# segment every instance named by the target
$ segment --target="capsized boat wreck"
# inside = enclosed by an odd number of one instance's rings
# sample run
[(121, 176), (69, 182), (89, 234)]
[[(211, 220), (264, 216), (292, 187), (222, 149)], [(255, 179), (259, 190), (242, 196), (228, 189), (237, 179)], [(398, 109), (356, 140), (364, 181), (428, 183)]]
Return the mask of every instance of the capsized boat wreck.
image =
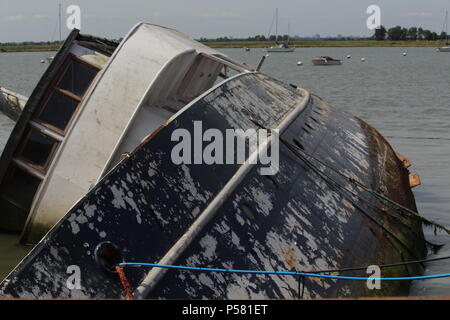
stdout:
[(77, 31), (73, 31), (56, 56), (29, 99), (10, 137), (0, 160), (0, 229), (12, 232), (22, 232), (22, 243), (35, 243), (107, 172), (118, 163), (122, 154), (132, 151), (146, 135), (159, 127), (194, 98), (203, 93), (213, 85), (225, 65), (231, 65), (240, 72), (248, 70), (236, 63), (229, 63), (222, 54), (187, 38), (179, 33), (162, 27), (139, 25), (130, 32), (121, 44), (103, 39), (82, 35)]
[[(423, 258), (426, 251), (420, 220), (400, 208), (416, 209), (405, 158), (401, 160), (386, 140), (372, 127), (360, 119), (337, 109), (303, 89), (283, 83), (202, 45), (173, 30), (148, 24), (138, 24), (119, 45), (109, 44), (110, 50), (96, 69), (87, 65), (90, 82), (82, 75), (66, 89), (57, 86), (63, 63), (79, 60), (72, 50), (84, 36), (74, 31), (64, 45), (30, 99), (1, 157), (2, 187), (2, 224), (19, 211), (22, 215), (14, 226), (18, 230), (26, 217), (24, 240), (39, 239), (38, 225), (43, 230), (58, 221), (36, 246), (0, 285), (0, 297), (75, 298), (123, 298), (125, 293), (114, 267), (119, 262), (145, 262), (201, 267), (286, 271), (315, 271), (398, 262)], [(193, 272), (155, 268), (126, 268), (125, 273), (136, 298), (183, 298), (230, 299), (271, 298), (294, 299), (300, 297), (296, 277)], [(272, 133), (261, 139), (257, 148), (252, 148), (252, 136), (235, 136), (233, 141), (247, 141), (244, 163), (217, 160), (207, 164), (195, 160), (202, 150), (192, 142), (192, 153), (184, 163), (174, 163), (173, 152), (181, 142), (173, 137), (181, 131), (195, 137), (200, 125), (203, 130), (212, 130), (214, 137), (225, 136), (227, 131), (252, 132), (262, 128)], [(408, 282), (384, 282), (381, 290), (368, 290), (365, 282), (310, 278), (305, 281), (302, 298), (408, 294)], [(52, 151), (38, 157), (45, 170), (23, 166), (19, 159), (34, 156), (41, 147), (20, 154), (18, 150), (28, 142), (26, 131), (36, 128), (37, 132), (58, 142)], [(49, 87), (52, 94), (58, 92), (78, 102), (63, 101), (42, 119), (38, 110)], [(278, 168), (271, 174), (263, 173), (268, 164), (252, 161), (268, 151), (274, 152), (278, 140)], [(404, 276), (421, 273), (420, 265), (394, 267), (386, 271), (391, 276)], [(79, 287), (67, 285), (74, 266), (80, 269)], [(396, 208), (368, 191), (369, 188), (399, 204)], [(203, 148), (213, 142), (211, 136), (203, 139)], [(11, 199), (19, 189), (25, 197)], [(101, 54), (91, 47), (88, 55)], [(45, 120), (53, 120), (53, 127), (47, 126)], [(83, 91), (69, 91), (82, 85)], [(366, 276), (364, 270), (351, 273)], [(58, 135), (46, 130), (55, 127)]]

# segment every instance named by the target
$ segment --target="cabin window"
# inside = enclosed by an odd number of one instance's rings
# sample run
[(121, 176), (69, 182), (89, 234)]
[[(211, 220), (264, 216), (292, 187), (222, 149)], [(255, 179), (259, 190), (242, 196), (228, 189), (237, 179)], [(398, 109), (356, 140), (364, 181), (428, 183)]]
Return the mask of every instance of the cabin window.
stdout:
[(83, 62), (76, 60), (70, 60), (68, 65), (63, 75), (57, 85), (58, 88), (68, 91), (81, 98), (84, 94), (88, 88), (90, 84), (96, 75), (98, 70), (90, 66)]
[(18, 208), (26, 209), (30, 208), (35, 194), (42, 180), (30, 174), (15, 166), (11, 166), (12, 172), (8, 184), (3, 190), (3, 196), (7, 199)]
[(56, 90), (51, 93), (49, 98), (38, 117), (39, 120), (45, 124), (48, 124), (64, 132), (74, 113), (78, 105), (79, 101), (75, 100), (67, 95), (59, 91)]
[(59, 77), (54, 82), (54, 86), (50, 92), (47, 100), (41, 108), (37, 115), (37, 121), (43, 125), (60, 134), (64, 135), (68, 126), (76, 113), (83, 96), (94, 79), (99, 70), (98, 68), (83, 61), (81, 61), (76, 56), (70, 55), (66, 62)]
[(15, 208), (17, 224), (22, 225), (27, 215), (40, 184), (44, 178), (60, 143), (64, 137), (71, 122), (78, 112), (82, 98), (100, 69), (85, 62), (81, 61), (75, 56), (69, 55), (58, 74), (49, 85), (46, 95), (41, 101), (41, 105), (36, 110), (29, 122), (28, 131), (24, 134), (12, 160), (11, 164), (1, 186), (0, 210)]
[(38, 167), (38, 169), (45, 169), (49, 163), (49, 159), (58, 144), (54, 139), (36, 130), (31, 129), (28, 134), (26, 139), (18, 154), (18, 156), (24, 159), (34, 165)]

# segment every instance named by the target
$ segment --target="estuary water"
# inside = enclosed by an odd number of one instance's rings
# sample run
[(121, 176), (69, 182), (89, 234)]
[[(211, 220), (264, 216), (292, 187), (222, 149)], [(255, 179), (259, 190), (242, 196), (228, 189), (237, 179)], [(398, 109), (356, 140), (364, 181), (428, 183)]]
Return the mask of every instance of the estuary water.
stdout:
[[(263, 66), (261, 71), (281, 80), (298, 85), (323, 98), (336, 107), (358, 116), (378, 129), (388, 140), (397, 151), (409, 158), (412, 163), (411, 172), (420, 174), (422, 185), (414, 188), (419, 213), (450, 228), (450, 53), (439, 53), (433, 48), (297, 48), (295, 53), (270, 53)], [(0, 85), (28, 96), (49, 64), (41, 64), (40, 60), (55, 53), (0, 53)], [(2, 279), (26, 253), (30, 249), (17, 244), (18, 236), (0, 235), (0, 279)], [(411, 296), (450, 296), (450, 278), (414, 281), (411, 292)], [(242, 49), (221, 49), (221, 51), (233, 58), (255, 65), (266, 52), (261, 49), (252, 49), (248, 52)], [(445, 245), (438, 253), (429, 253), (429, 257), (450, 256), (450, 236), (438, 231), (436, 236), (433, 229), (424, 228), (424, 232), (428, 240)], [(2, 150), (14, 125), (12, 121), (0, 114), (0, 151)], [(324, 55), (342, 59), (344, 64), (338, 66), (313, 66), (310, 60), (315, 57)], [(426, 274), (450, 273), (450, 260), (428, 263), (426, 267)], [(301, 66), (296, 65), (298, 61), (303, 62)], [(346, 59), (347, 55), (351, 55), (351, 59)]]

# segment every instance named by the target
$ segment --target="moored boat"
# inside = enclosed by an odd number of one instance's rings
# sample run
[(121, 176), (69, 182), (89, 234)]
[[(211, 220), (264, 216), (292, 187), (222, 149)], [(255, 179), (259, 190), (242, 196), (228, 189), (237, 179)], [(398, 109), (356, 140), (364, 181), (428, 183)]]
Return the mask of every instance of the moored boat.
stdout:
[[(290, 30), (290, 25), (288, 25), (288, 36), (287, 43), (278, 43), (278, 9), (276, 9), (275, 14), (275, 24), (276, 32), (275, 39), (276, 45), (265, 49), (268, 52), (293, 52), (295, 51), (295, 47), (291, 47), (289, 44)], [(269, 37), (270, 39), (270, 34)]]
[(338, 59), (336, 59), (326, 56), (322, 56), (311, 60), (314, 65), (341, 65), (342, 63), (342, 61)]
[(442, 47), (439, 47), (438, 50), (440, 52), (450, 52), (450, 47), (448, 37), (448, 11), (446, 11), (444, 24), (443, 31), (443, 33), (445, 29), (446, 41), (446, 45)]
[(282, 43), (275, 46), (270, 47), (266, 49), (268, 53), (269, 52), (293, 52), (295, 51), (295, 47), (292, 47), (287, 44), (283, 43)]

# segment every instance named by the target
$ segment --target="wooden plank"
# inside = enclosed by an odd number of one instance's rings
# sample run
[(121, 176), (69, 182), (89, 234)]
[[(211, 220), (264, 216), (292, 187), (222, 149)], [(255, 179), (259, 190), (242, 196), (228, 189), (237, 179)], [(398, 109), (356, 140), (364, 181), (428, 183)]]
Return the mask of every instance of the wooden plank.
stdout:
[(409, 184), (411, 188), (413, 188), (417, 186), (421, 185), (421, 183), (420, 176), (417, 174), (409, 174)]
[(404, 168), (408, 168), (411, 167), (412, 164), (409, 159), (404, 156), (398, 152), (395, 152), (395, 153), (397, 157), (403, 164)]
[(78, 96), (66, 90), (58, 88), (59, 87), (55, 87), (55, 90), (79, 102), (81, 101), (81, 98)]

